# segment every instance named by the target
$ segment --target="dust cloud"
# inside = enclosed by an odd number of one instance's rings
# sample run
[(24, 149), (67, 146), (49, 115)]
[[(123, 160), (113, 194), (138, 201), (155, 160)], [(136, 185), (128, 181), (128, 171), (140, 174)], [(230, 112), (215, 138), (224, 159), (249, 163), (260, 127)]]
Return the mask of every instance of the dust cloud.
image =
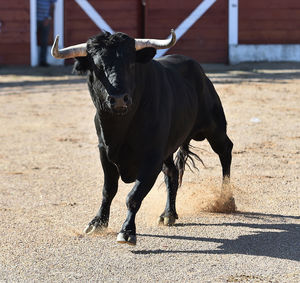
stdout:
[[(203, 212), (224, 213), (234, 213), (237, 209), (234, 198), (234, 192), (236, 188), (233, 184), (227, 184), (221, 185), (213, 179), (205, 180), (198, 183), (186, 182), (179, 188), (177, 195), (176, 207), (179, 218), (184, 217), (196, 216)], [(159, 184), (153, 188), (149, 194), (144, 200), (141, 209), (138, 214), (138, 221), (142, 221), (144, 225), (150, 225), (157, 224), (158, 219), (160, 214), (164, 211), (167, 194), (164, 184)]]

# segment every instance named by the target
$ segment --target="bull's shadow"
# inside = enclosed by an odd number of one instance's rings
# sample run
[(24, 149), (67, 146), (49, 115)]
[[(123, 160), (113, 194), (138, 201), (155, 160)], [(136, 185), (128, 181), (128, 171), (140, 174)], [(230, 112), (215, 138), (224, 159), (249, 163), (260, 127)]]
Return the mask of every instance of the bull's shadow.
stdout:
[[(248, 255), (265, 256), (282, 259), (287, 259), (296, 261), (300, 261), (300, 224), (287, 224), (283, 223), (277, 224), (269, 224), (237, 223), (207, 224), (188, 223), (185, 226), (216, 226), (224, 227), (224, 230), (229, 229), (232, 227), (242, 227), (253, 228), (250, 234), (242, 235), (235, 239), (229, 239), (207, 238), (189, 236), (169, 235), (162, 235), (140, 234), (140, 236), (149, 237), (155, 237), (164, 238), (172, 240), (213, 242), (221, 244), (216, 249), (186, 250), (175, 249), (137, 250), (133, 250), (132, 253), (137, 254), (162, 254), (167, 253), (190, 254), (241, 254)], [(260, 214), (245, 213), (245, 217), (257, 218)], [(271, 217), (276, 216), (282, 218), (300, 219), (300, 217), (293, 217), (278, 215), (269, 215)], [(184, 226), (186, 224), (182, 224), (179, 226)], [(268, 214), (263, 216), (268, 217)]]

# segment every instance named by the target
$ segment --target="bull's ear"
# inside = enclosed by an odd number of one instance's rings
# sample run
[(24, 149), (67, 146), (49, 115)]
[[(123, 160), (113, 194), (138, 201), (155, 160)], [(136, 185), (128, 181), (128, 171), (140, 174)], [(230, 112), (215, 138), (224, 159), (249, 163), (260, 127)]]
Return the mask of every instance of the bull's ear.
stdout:
[(82, 75), (86, 73), (89, 69), (89, 63), (87, 55), (86, 57), (77, 57), (75, 58), (75, 62), (73, 68), (73, 73)]
[(141, 63), (146, 63), (150, 61), (156, 54), (156, 49), (151, 47), (149, 48), (144, 48), (140, 50), (136, 51), (136, 62)]

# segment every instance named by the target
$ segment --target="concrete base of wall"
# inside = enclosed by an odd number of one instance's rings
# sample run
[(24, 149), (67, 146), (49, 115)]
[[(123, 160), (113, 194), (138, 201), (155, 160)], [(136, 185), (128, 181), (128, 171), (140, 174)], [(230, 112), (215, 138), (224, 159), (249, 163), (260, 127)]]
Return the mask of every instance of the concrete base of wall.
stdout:
[(256, 45), (246, 44), (240, 44), (236, 45), (229, 45), (229, 64), (237, 64), (241, 62), (256, 62), (265, 61), (274, 62), (283, 61), (300, 62), (300, 44), (264, 44), (260, 45), (260, 44)]

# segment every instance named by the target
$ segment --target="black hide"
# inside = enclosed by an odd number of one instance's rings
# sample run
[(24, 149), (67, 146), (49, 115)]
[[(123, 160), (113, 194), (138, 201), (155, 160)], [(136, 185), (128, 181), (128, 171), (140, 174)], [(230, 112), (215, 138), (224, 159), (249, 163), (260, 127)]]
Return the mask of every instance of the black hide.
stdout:
[[(189, 144), (192, 139), (199, 141), (207, 139), (215, 152), (219, 155), (223, 171), (223, 177), (229, 177), (230, 169), (232, 144), (226, 134), (226, 121), (220, 100), (212, 84), (196, 61), (181, 55), (169, 55), (156, 60), (152, 60), (156, 49), (148, 48), (135, 52), (134, 39), (122, 33), (117, 33), (113, 36), (107, 33), (89, 39), (87, 43), (88, 56), (81, 58), (77, 58), (74, 69), (80, 73), (87, 72), (89, 90), (96, 109), (95, 124), (99, 141), (100, 156), (104, 174), (103, 199), (99, 212), (89, 225), (96, 227), (106, 227), (108, 223), (110, 205), (117, 191), (119, 176), (125, 183), (136, 182), (127, 199), (128, 214), (120, 232), (124, 237), (125, 241), (135, 243), (135, 216), (143, 199), (151, 189), (159, 173), (163, 170), (168, 191), (168, 197), (165, 211), (161, 214), (160, 219), (166, 225), (172, 225), (178, 217), (176, 211), (175, 202), (178, 185), (181, 181), (186, 161), (191, 155)], [(116, 98), (123, 98), (125, 93), (129, 100), (119, 112), (114, 110), (110, 102)], [(179, 149), (175, 166), (173, 159), (173, 155)]]

